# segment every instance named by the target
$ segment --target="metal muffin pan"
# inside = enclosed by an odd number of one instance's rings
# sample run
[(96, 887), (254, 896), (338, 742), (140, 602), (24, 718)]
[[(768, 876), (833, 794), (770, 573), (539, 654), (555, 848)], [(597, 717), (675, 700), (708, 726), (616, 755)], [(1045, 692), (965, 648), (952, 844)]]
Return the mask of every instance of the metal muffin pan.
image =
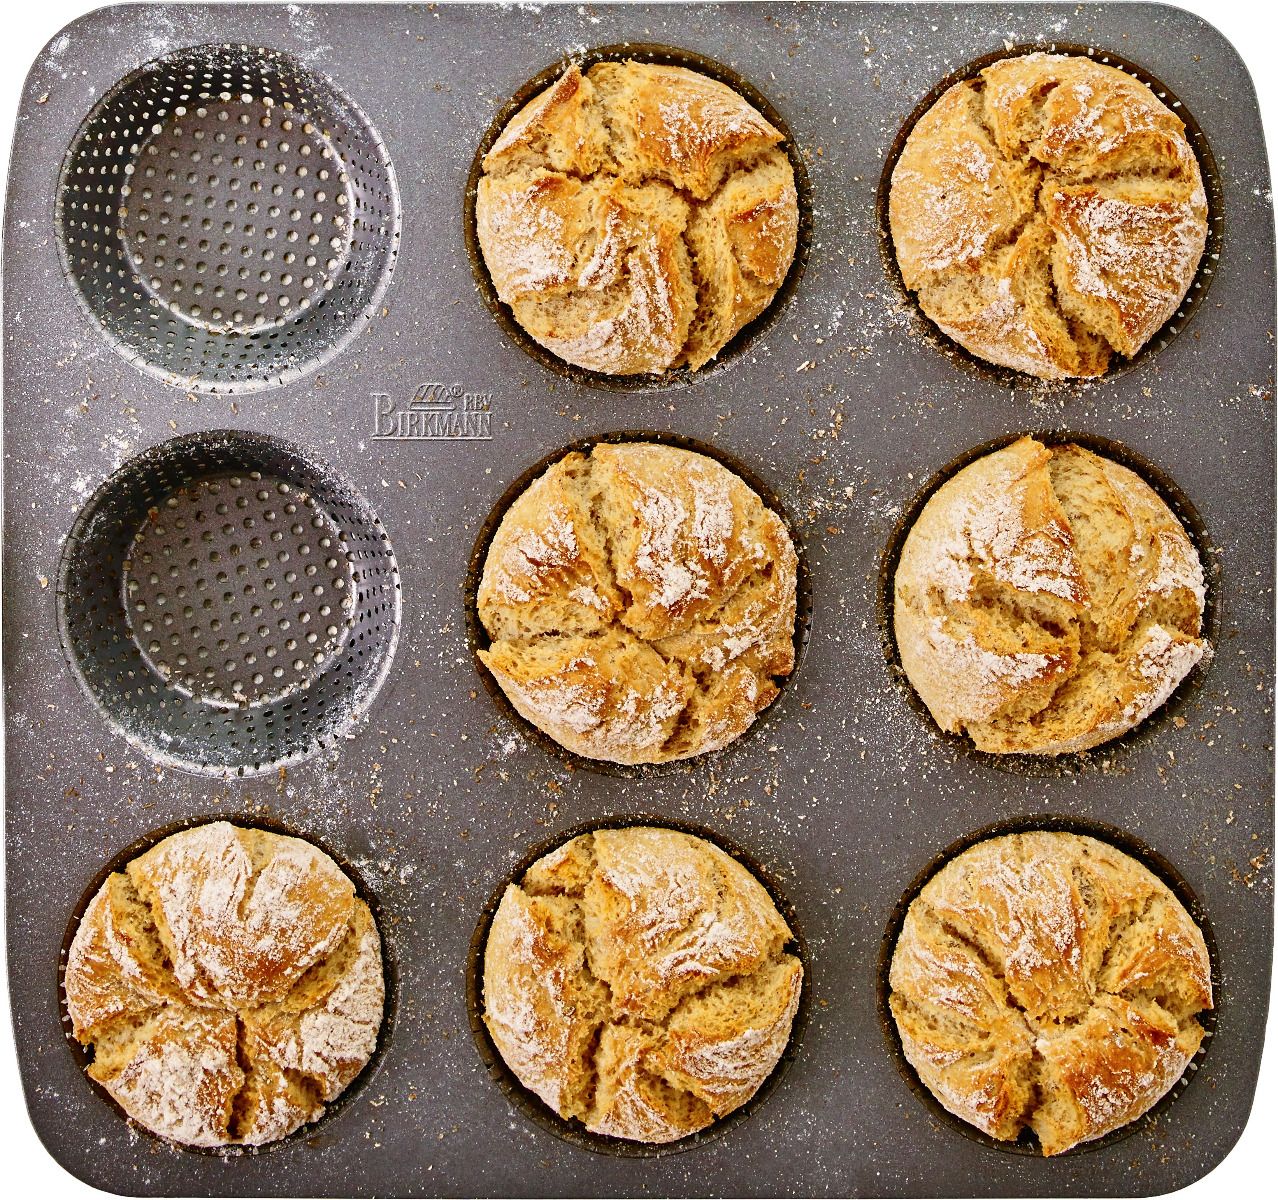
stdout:
[[(1272, 211), (1260, 119), (1238, 54), (1197, 17), (1154, 5), (742, 5), (715, 7), (153, 6), (99, 10), (54, 38), (30, 72), (20, 113), (6, 213), (5, 520), (8, 934), (17, 1047), (33, 1123), (59, 1162), (99, 1187), (136, 1194), (1148, 1194), (1184, 1186), (1223, 1159), (1247, 1121), (1262, 1042), (1272, 949), (1274, 456)], [(503, 106), (534, 74), (568, 53), (627, 42), (678, 47), (725, 65), (760, 90), (784, 119), (810, 173), (814, 228), (804, 277), (766, 329), (718, 369), (671, 387), (617, 391), (575, 382), (531, 359), (496, 322), (476, 288), (464, 238), (464, 193), (477, 146)], [(813, 605), (807, 655), (754, 735), (712, 757), (634, 779), (570, 768), (503, 715), (481, 683), (467, 640), (467, 562), (485, 518), (522, 470), (577, 440), (632, 429), (659, 430), (715, 446), (757, 476), (789, 513), (809, 564)], [(886, 154), (921, 98), (963, 64), (1011, 46), (1057, 43), (1117, 52), (1163, 83), (1195, 118), (1218, 165), (1224, 220), (1210, 293), (1182, 333), (1102, 381), (1049, 386), (965, 368), (941, 349), (884, 267), (876, 200)], [(812, 1012), (782, 1080), (742, 1121), (682, 1154), (640, 1159), (592, 1153), (527, 1121), (490, 1077), (472, 1038), (464, 972), (485, 901), (533, 847), (579, 826), (640, 811), (730, 837), (785, 891), (809, 947)], [(59, 637), (59, 572), (68, 536), (99, 489), (128, 461), (176, 438), (229, 430), (279, 440), (321, 465), (374, 512), (393, 548), (403, 609), (385, 683), (360, 722), (307, 757), (252, 775), (184, 771), (123, 739), (80, 685)], [(1110, 826), (1166, 859), (1198, 900), (1215, 936), (1220, 1001), (1212, 1044), (1182, 1093), (1125, 1137), (1052, 1160), (980, 1144), (922, 1102), (902, 1076), (880, 1020), (878, 958), (896, 906), (928, 862), (976, 830), (1041, 814)], [(220, 1159), (173, 1149), (130, 1128), (84, 1078), (63, 1033), (56, 971), (67, 920), (103, 866), (134, 840), (195, 816), (277, 821), (328, 846), (366, 882), (399, 973), (398, 1004), (376, 1074), (328, 1121), (265, 1152)], [(937, 735), (889, 669), (874, 605), (892, 528), (933, 474), (974, 447), (1034, 428), (1105, 437), (1162, 469), (1196, 508), (1208, 537), (1219, 624), (1214, 662), (1146, 732), (1045, 775), (1000, 769)], [(249, 391), (191, 368), (177, 386), (119, 353), (64, 273), (56, 212), (65, 155), (102, 98), (149, 61), (204, 45), (263, 48), (290, 59), (355, 105), (380, 140), (402, 221), (392, 281), (343, 344), (298, 341), (278, 384)]]

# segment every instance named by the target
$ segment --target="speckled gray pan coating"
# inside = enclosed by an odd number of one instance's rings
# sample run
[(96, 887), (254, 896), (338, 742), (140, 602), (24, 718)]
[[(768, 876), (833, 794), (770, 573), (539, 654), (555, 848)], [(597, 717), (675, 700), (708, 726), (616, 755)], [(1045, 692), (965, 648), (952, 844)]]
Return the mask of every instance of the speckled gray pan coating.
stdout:
[[(1246, 1123), (1260, 1052), (1271, 958), (1274, 253), (1270, 188), (1255, 97), (1237, 53), (1199, 19), (1167, 7), (731, 6), (720, 8), (137, 7), (98, 11), (56, 37), (32, 69), (19, 116), (5, 225), (5, 617), (8, 940), (17, 1038), (28, 1101), (39, 1133), (67, 1169), (103, 1188), (140, 1193), (745, 1194), (1149, 1194), (1181, 1187), (1221, 1161)], [(511, 345), (477, 295), (461, 232), (462, 192), (476, 142), (512, 91), (567, 50), (629, 39), (681, 45), (727, 63), (769, 95), (808, 154), (815, 199), (814, 251), (800, 287), (773, 327), (741, 357), (685, 388), (632, 395), (570, 386)], [(52, 217), (61, 156), (97, 97), (138, 64), (183, 45), (225, 40), (288, 50), (351, 95), (381, 134), (396, 169), (404, 212), (401, 250), (383, 312), (331, 363), (280, 388), (237, 397), (187, 394), (131, 367), (89, 324), (61, 275)], [(476, 531), (511, 478), (555, 447), (587, 434), (631, 427), (665, 429), (714, 443), (754, 468), (795, 515), (814, 576), (811, 648), (761, 734), (719, 755), (638, 781), (567, 769), (499, 715), (468, 654), (461, 583)], [(58, 645), (54, 592), (61, 543), (87, 496), (126, 458), (173, 435), (229, 426), (276, 434), (322, 455), (371, 503), (390, 535), (403, 576), (403, 628), (388, 680), (368, 716), (336, 753), (257, 779), (226, 783), (156, 766), (112, 731), (77, 685)], [(1009, 41), (1059, 40), (1113, 48), (1162, 79), (1200, 120), (1224, 174), (1224, 252), (1208, 302), (1182, 334), (1123, 374), (1081, 387), (1008, 386), (941, 353), (887, 280), (874, 205), (884, 156), (905, 117), (943, 75)], [(784, 885), (811, 947), (814, 1005), (803, 1045), (783, 1082), (749, 1120), (687, 1153), (643, 1162), (588, 1153), (529, 1123), (486, 1075), (468, 1029), (463, 970), (480, 906), (530, 843), (591, 818), (638, 808), (719, 828), (750, 850)], [(1044, 810), (1107, 821), (1153, 846), (1178, 867), (1211, 916), (1222, 969), (1218, 1030), (1196, 1076), (1176, 1102), (1119, 1143), (1049, 1162), (986, 1148), (928, 1112), (900, 1076), (876, 1011), (876, 952), (891, 910), (912, 877), (946, 844), (989, 822)], [(874, 608), (880, 554), (898, 516), (931, 472), (975, 444), (1024, 429), (1055, 426), (1115, 438), (1164, 468), (1196, 505), (1218, 551), (1222, 625), (1215, 663), (1172, 702), (1172, 714), (1069, 772), (1029, 775), (992, 766), (939, 739), (885, 668)], [(378, 1072), (337, 1116), (311, 1135), (230, 1163), (170, 1149), (129, 1128), (82, 1076), (59, 1026), (57, 962), (68, 916), (104, 861), (141, 834), (191, 814), (259, 812), (318, 836), (370, 882), (400, 971), (398, 1019)], [(374, 441), (375, 392), (403, 406), (429, 381), (491, 395), (491, 441)]]

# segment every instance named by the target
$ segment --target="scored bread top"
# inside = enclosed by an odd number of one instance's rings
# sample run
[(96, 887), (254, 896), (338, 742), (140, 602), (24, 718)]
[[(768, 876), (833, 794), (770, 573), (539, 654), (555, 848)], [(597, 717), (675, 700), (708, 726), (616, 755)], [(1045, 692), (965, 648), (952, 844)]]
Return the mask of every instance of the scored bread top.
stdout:
[(133, 1119), (160, 1136), (191, 1145), (262, 1144), (279, 1138), (318, 1116), (358, 1073), (375, 1048), (384, 1002), (381, 944), (372, 915), (340, 868), (325, 853), (299, 839), (214, 821), (170, 836), (108, 878), (87, 907), (68, 953), (63, 985), (74, 1036), (95, 1053), (88, 1071)]
[(476, 197), (476, 224), (482, 254), (498, 296), (532, 338), (569, 363), (609, 374), (659, 373), (686, 363), (695, 370), (714, 358), (735, 334), (763, 311), (783, 281), (795, 253), (799, 217), (793, 170), (780, 144), (784, 138), (745, 100), (725, 84), (684, 68), (634, 62), (600, 62), (584, 73), (575, 63), (513, 118), (486, 155)]
[(632, 827), (581, 835), (535, 863), (520, 882), (507, 887), (491, 925), (484, 960), (484, 1020), (502, 1057), (522, 1083), (562, 1116), (579, 1118), (592, 1132), (633, 1140), (664, 1143), (693, 1133), (746, 1102), (771, 1072), (786, 1046), (800, 997), (803, 966), (785, 948), (792, 936), (763, 885), (737, 861), (706, 840), (664, 828)]
[(1047, 379), (1103, 374), (1114, 352), (1131, 357), (1174, 314), (1190, 286), (1205, 246), (1208, 214), (1201, 173), (1180, 119), (1144, 84), (1116, 68), (1081, 57), (1037, 53), (1003, 60), (947, 90), (913, 128), (893, 173), (889, 198), (890, 227), (903, 280), (938, 327), (974, 354), (991, 362)]
[(1202, 565), (1184, 528), (1157, 493), (1130, 469), (1076, 445), (1049, 446), (1024, 438), (957, 471), (928, 501), (905, 538), (894, 580), (894, 632), (903, 670), (942, 730), (967, 733), (980, 749), (996, 753), (1058, 754), (1092, 748), (1133, 728), (1163, 703), (1210, 648), (1200, 633), (1205, 599)]
[(776, 680), (793, 670), (798, 558), (785, 525), (737, 475), (705, 455), (652, 443), (621, 443), (568, 454), (531, 484), (509, 507), (489, 547), (477, 596), (479, 616), (492, 644), (478, 653), (517, 711), (563, 746), (586, 757), (624, 763), (661, 762), (720, 749), (740, 735), (778, 692)]
[(891, 1008), (906, 1056), (924, 1083), (947, 1110), (999, 1139), (1014, 1140), (1028, 1126), (1047, 1155), (1056, 1154), (1122, 1126), (1148, 1110), (1179, 1080), (1205, 1035), (1195, 1015), (1212, 1006), (1210, 961), (1202, 933), (1173, 893), (1142, 864), (1106, 843), (1075, 834), (1040, 831), (987, 839), (954, 858), (932, 877), (908, 909), (890, 966)]

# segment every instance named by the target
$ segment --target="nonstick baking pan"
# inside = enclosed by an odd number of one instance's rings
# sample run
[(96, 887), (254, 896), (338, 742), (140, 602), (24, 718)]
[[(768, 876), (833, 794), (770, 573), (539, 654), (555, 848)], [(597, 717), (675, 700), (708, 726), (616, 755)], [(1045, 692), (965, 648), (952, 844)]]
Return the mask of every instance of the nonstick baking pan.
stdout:
[[(1239, 55), (1209, 24), (1156, 5), (735, 5), (716, 6), (142, 6), (101, 9), (54, 37), (30, 72), (18, 119), (5, 222), (4, 556), (8, 949), (16, 1039), (31, 1118), (52, 1155), (83, 1180), (125, 1194), (1146, 1195), (1181, 1188), (1222, 1161), (1246, 1124), (1261, 1052), (1272, 953), (1274, 459), (1273, 204), (1256, 99)], [(713, 756), (656, 770), (612, 774), (552, 752), (491, 694), (474, 660), (467, 577), (476, 541), (514, 480), (561, 447), (637, 431), (690, 440), (741, 466), (786, 513), (802, 549), (811, 599), (800, 666), (751, 736)], [(611, 388), (535, 356), (507, 329), (468, 253), (466, 190), (477, 149), (513, 96), (558, 61), (628, 46), (709, 65), (755, 89), (785, 124), (807, 173), (811, 226), (806, 261), (772, 313), (705, 373)], [(534, 850), (586, 825), (640, 818), (707, 830), (755, 864), (784, 901), (808, 955), (809, 1013), (767, 1094), (721, 1132), (642, 1157), (566, 1135), (495, 1064), (474, 1029), (471, 943), (500, 884)], [(253, 1153), (193, 1154), (134, 1129), (86, 1077), (61, 1017), (58, 960), (82, 899), (118, 854), (193, 819), (256, 822), (312, 838), (343, 861), (375, 906), (394, 976), (380, 1052), (333, 1113), (278, 1145)], [(1057, 46), (1128, 66), (1185, 115), (1210, 185), (1212, 243), (1188, 301), (1148, 349), (1101, 380), (1048, 385), (981, 366), (943, 342), (900, 288), (880, 221), (880, 180), (900, 133), (934, 87), (990, 55)], [(980, 1138), (922, 1096), (883, 1018), (880, 971), (903, 901), (941, 857), (979, 832), (1040, 824), (1101, 833), (1141, 856), (1179, 890), (1212, 936), (1218, 1000), (1210, 1039), (1173, 1095), (1126, 1131), (1054, 1159)], [(1060, 762), (992, 760), (939, 733), (897, 672), (880, 601), (900, 522), (964, 455), (1027, 430), (1107, 446), (1145, 470), (1193, 531), (1209, 568), (1215, 653), (1141, 729), (1109, 746)]]

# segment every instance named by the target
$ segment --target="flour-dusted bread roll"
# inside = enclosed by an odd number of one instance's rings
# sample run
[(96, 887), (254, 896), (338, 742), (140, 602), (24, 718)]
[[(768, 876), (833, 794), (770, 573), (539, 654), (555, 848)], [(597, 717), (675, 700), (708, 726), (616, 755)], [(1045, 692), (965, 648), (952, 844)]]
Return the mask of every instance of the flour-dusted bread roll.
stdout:
[(1053, 755), (1092, 748), (1133, 728), (1159, 707), (1211, 648), (1201, 635), (1205, 583), (1199, 557), (1183, 526), (1153, 489), (1131, 470), (1076, 445), (1047, 446), (1024, 438), (957, 471), (928, 501), (905, 538), (894, 580), (894, 630), (903, 670), (942, 730), (967, 733), (980, 749), (991, 752)]
[(138, 1124), (171, 1141), (202, 1147), (271, 1142), (316, 1119), (360, 1071), (375, 1049), (385, 1003), (381, 945), (372, 915), (336, 862), (308, 842), (217, 821), (169, 836), (109, 877), (88, 905), (68, 953), (63, 984), (74, 1036), (94, 1052), (88, 1071)]
[(489, 547), (478, 592), (478, 614), (492, 644), (479, 655), (517, 711), (564, 747), (585, 757), (629, 764), (668, 761), (720, 749), (741, 735), (778, 692), (777, 680), (793, 671), (798, 559), (784, 523), (737, 475), (705, 455), (652, 443), (621, 443), (568, 454), (529, 486), (508, 509)]
[(1118, 69), (1086, 58), (1038, 53), (1000, 61), (946, 91), (913, 128), (892, 175), (889, 203), (890, 229), (904, 283), (917, 296), (921, 309), (942, 331), (980, 358), (1045, 379), (1103, 374), (1115, 353), (1131, 357), (1176, 312), (1195, 275), (1206, 242), (1208, 211), (1200, 170), (1179, 118), (1144, 84)]
[(803, 967), (785, 948), (793, 936), (763, 885), (737, 861), (708, 841), (666, 828), (630, 827), (581, 835), (536, 862), (502, 897), (488, 934), (483, 967), (484, 1019), (497, 1048), (520, 1082), (564, 1118), (578, 1118), (593, 1133), (661, 1144), (692, 1134), (747, 1102), (772, 1071), (787, 1046), (800, 999)]
[(944, 1108), (997, 1139), (1014, 1140), (1026, 1127), (1036, 1134), (1044, 1154), (1054, 1155), (1119, 1128), (1147, 1111), (1178, 1082), (1205, 1035), (1196, 1015), (1212, 1006), (1210, 961), (1202, 933), (1173, 893), (1142, 864), (1106, 843), (1076, 834), (1038, 831), (989, 839), (956, 856), (929, 880), (907, 911), (890, 966), (890, 1004), (906, 1058)]
[(798, 208), (793, 169), (780, 144), (784, 137), (732, 88), (685, 68), (637, 62), (599, 62), (583, 73), (575, 63), (513, 118), (485, 156), (476, 199), (476, 226), (483, 258), (498, 296), (533, 339), (569, 364), (612, 375), (660, 373), (685, 364), (695, 370), (714, 358), (739, 330), (764, 311), (785, 278), (797, 248)]

